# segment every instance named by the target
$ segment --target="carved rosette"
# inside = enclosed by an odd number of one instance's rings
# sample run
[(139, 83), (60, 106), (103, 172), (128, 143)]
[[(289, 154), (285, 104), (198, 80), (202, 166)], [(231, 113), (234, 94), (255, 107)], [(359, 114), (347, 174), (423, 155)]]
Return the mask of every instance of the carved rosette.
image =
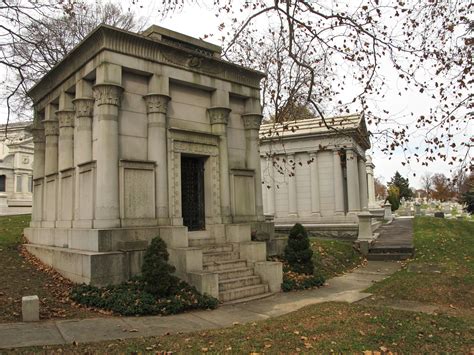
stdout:
[(245, 129), (254, 130), (259, 130), (262, 120), (263, 116), (260, 114), (243, 114), (242, 117)]
[(151, 93), (144, 96), (143, 97), (145, 101), (147, 110), (147, 114), (156, 113), (166, 114), (168, 109), (168, 104), (171, 99), (168, 95)]
[(45, 136), (54, 136), (59, 134), (59, 125), (57, 120), (45, 120), (43, 121), (45, 129), (44, 130)]
[(77, 98), (72, 101), (74, 105), (75, 109), (76, 116), (77, 118), (84, 117), (92, 117), (93, 115), (94, 99), (92, 98)]
[(207, 109), (209, 116), (211, 125), (216, 124), (223, 124), (228, 125), (229, 115), (232, 110), (226, 107), (212, 107)]
[(56, 111), (56, 115), (58, 119), (60, 128), (65, 127), (74, 127), (74, 123), (75, 111), (69, 110), (65, 110), (61, 111)]
[(99, 106), (104, 105), (109, 105), (120, 106), (120, 100), (123, 90), (121, 86), (113, 84), (95, 84), (93, 90), (94, 98)]

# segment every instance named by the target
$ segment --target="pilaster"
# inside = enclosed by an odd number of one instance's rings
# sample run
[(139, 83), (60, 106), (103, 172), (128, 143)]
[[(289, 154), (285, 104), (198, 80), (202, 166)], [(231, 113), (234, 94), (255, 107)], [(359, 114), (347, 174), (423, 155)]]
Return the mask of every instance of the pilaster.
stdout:
[(102, 64), (97, 70), (97, 83), (92, 87), (97, 109), (97, 147), (96, 170), (96, 198), (94, 228), (107, 228), (120, 227), (119, 190), (119, 148), (118, 125), (118, 115), (123, 88), (117, 83), (121, 82), (121, 67), (110, 64)]
[(312, 152), (309, 154), (310, 158), (310, 179), (311, 201), (311, 212), (313, 216), (320, 217), (320, 195), (319, 176), (318, 161), (317, 156), (317, 152)]
[(267, 158), (268, 174), (269, 179), (268, 184), (269, 187), (267, 191), (267, 204), (268, 208), (267, 210), (269, 215), (275, 215), (275, 179), (273, 161), (271, 158)]
[(45, 164), (45, 132), (43, 124), (39, 117), (35, 117), (33, 124), (29, 126), (29, 130), (33, 136), (34, 148), (33, 175), (33, 191), (32, 212), (32, 216), (30, 226), (33, 227), (41, 227), (41, 223), (43, 215), (43, 202), (44, 186)]
[(222, 223), (231, 223), (232, 221), (230, 205), (230, 179), (228, 157), (227, 126), (231, 109), (227, 107), (222, 107), (216, 106), (207, 109), (213, 133), (219, 135), (219, 163), (220, 185), (220, 195), (221, 213)]
[(360, 201), (361, 210), (368, 210), (368, 191), (367, 180), (366, 167), (366, 163), (362, 157), (358, 157), (358, 161), (359, 187)]
[(259, 221), (264, 221), (263, 206), (261, 175), (260, 153), (259, 136), (259, 131), (262, 119), (263, 116), (259, 113), (250, 113), (242, 115), (242, 119), (244, 124), (246, 140), (246, 165), (248, 169), (254, 170), (255, 174), (254, 178), (256, 199), (255, 197), (257, 219)]
[(295, 158), (294, 154), (287, 154), (287, 164), (291, 165), (291, 171), (289, 176), (288, 191), (288, 217), (298, 217), (297, 202), (297, 196), (296, 179)]
[(346, 153), (347, 181), (348, 201), (348, 205), (349, 213), (356, 213), (360, 211), (360, 194), (359, 179), (357, 155), (353, 150), (347, 148)]
[(340, 150), (333, 150), (333, 160), (334, 182), (334, 188), (335, 212), (334, 210), (335, 215), (344, 215), (345, 211), (344, 204), (344, 200), (343, 173), (342, 169), (341, 162)]
[(156, 205), (155, 212), (155, 216), (158, 220), (159, 225), (170, 225), (169, 207), (168, 186), (168, 164), (167, 159), (168, 155), (167, 142), (167, 117), (168, 103), (171, 99), (168, 95), (155, 93), (151, 93), (144, 96), (147, 111), (148, 125), (147, 132), (148, 156), (148, 160), (156, 162), (155, 197)]
[(375, 196), (375, 189), (374, 172), (373, 170), (375, 166), (372, 161), (371, 157), (367, 155), (366, 166), (367, 177), (368, 193), (368, 204), (369, 208), (376, 208), (378, 207), (376, 203)]

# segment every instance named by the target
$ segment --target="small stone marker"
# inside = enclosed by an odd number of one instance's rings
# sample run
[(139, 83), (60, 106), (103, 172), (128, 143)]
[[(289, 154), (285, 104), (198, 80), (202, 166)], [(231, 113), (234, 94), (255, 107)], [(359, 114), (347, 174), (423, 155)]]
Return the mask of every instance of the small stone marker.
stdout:
[(22, 297), (22, 316), (23, 322), (28, 322), (39, 321), (39, 299), (37, 295), (33, 295), (35, 296), (26, 296)]

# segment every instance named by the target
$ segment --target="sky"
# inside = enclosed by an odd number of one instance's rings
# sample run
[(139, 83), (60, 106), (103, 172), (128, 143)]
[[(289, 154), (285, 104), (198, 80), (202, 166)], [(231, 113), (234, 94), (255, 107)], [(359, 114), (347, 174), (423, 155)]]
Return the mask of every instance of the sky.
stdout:
[[(214, 15), (214, 11), (201, 3), (199, 6), (187, 6), (185, 10), (168, 16), (163, 19), (158, 13), (157, 9), (161, 1), (151, 0), (131, 0), (119, 2), (124, 8), (131, 7), (146, 24), (145, 29), (148, 25), (155, 24), (198, 38), (206, 34), (214, 33), (217, 35), (206, 40), (218, 44), (216, 38), (218, 33), (217, 29), (222, 20)], [(409, 178), (412, 187), (421, 188), (420, 177), (427, 173), (443, 173), (450, 176), (453, 167), (442, 161), (432, 162), (427, 168), (419, 163), (402, 164), (405, 160), (402, 152), (398, 152), (389, 159), (385, 154), (381, 152), (379, 144), (374, 144), (368, 153), (372, 155), (375, 166), (375, 176), (387, 184), (396, 171)], [(408, 113), (413, 112), (415, 116), (427, 112), (434, 103), (428, 94), (421, 94), (416, 91), (409, 91), (399, 96), (399, 84), (396, 79), (398, 75), (387, 66), (385, 76), (390, 79), (384, 100), (376, 99), (381, 113), (384, 108), (392, 114), (390, 116), (409, 123), (411, 119)], [(4, 123), (6, 114), (5, 106), (0, 104), (0, 122)], [(465, 132), (466, 137), (474, 135), (473, 125), (469, 126), (469, 131)], [(416, 138), (411, 144), (410, 149), (415, 150), (417, 143)], [(370, 131), (377, 131), (377, 127), (368, 126)], [(1, 72), (0, 76), (5, 76)]]

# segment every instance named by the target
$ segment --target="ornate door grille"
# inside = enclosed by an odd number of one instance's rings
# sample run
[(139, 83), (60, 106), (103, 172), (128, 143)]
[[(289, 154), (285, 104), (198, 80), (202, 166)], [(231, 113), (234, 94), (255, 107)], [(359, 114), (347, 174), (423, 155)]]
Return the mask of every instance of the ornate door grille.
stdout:
[(181, 161), (181, 195), (183, 224), (188, 227), (189, 231), (204, 230), (205, 228), (205, 215), (204, 192), (204, 158), (199, 158), (186, 156), (182, 156)]

